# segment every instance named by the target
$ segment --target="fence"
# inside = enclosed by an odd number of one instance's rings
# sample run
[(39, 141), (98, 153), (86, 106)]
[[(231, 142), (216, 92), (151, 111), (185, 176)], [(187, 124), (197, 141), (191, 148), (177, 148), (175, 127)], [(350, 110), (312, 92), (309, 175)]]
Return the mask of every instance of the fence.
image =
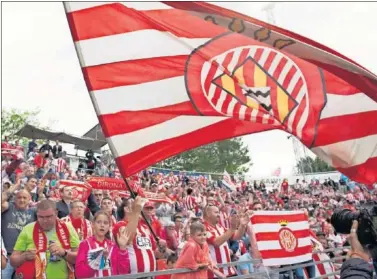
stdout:
[[(158, 271), (153, 272), (124, 275), (111, 276), (106, 278), (113, 279), (127, 279), (148, 278), (160, 275), (174, 274), (185, 273), (189, 273), (193, 271), (189, 269), (181, 268), (182, 269), (177, 269)], [(329, 262), (334, 262), (340, 260), (344, 260), (347, 256), (342, 256), (340, 257), (335, 257), (331, 259), (327, 260), (319, 261), (314, 261), (309, 263), (293, 265), (288, 266), (274, 269), (273, 272), (278, 273), (287, 272), (290, 279), (294, 279), (294, 271), (299, 268), (304, 268), (310, 266), (324, 263)], [(237, 265), (250, 263), (255, 264), (261, 263), (261, 260), (249, 260), (247, 261), (230, 262), (225, 264), (218, 264), (217, 267), (237, 266)], [(266, 278), (270, 278), (269, 277), (266, 271), (261, 272), (255, 272), (251, 274), (245, 275), (239, 275), (231, 278), (234, 279), (241, 279), (252, 278), (255, 276), (266, 276)], [(332, 273), (313, 278), (314, 279), (318, 279), (327, 278), (331, 276), (335, 276), (340, 274), (340, 270)], [(339, 250), (348, 249), (351, 247), (342, 247), (338, 248), (327, 249), (321, 252), (313, 252), (316, 253), (325, 253)]]

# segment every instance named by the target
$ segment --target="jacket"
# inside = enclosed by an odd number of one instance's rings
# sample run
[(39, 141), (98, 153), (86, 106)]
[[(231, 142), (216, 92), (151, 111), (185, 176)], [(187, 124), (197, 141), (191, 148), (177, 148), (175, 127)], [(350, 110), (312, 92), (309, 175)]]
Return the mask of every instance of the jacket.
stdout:
[(357, 258), (352, 258), (344, 262), (341, 268), (341, 279), (372, 279), (373, 277), (373, 272), (372, 265), (365, 261), (361, 259)]

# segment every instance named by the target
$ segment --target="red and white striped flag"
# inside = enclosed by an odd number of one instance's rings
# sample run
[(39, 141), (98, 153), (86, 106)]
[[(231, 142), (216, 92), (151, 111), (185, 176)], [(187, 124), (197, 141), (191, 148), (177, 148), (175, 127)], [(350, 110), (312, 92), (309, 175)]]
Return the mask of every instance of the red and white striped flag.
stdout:
[[(323, 246), (317, 239), (314, 234), (314, 233), (311, 232), (311, 239), (313, 250), (313, 251), (317, 251), (317, 252), (313, 253), (313, 261), (317, 262), (324, 262), (316, 265), (315, 264), (316, 272), (316, 277), (319, 277), (328, 274), (334, 273), (335, 271), (335, 267), (332, 262), (328, 261), (330, 260), (329, 256), (325, 253), (318, 252), (321, 251), (325, 251)], [(339, 279), (339, 276), (335, 275), (334, 276), (330, 276), (325, 278), (326, 279)], [(309, 277), (304, 268), (305, 273), (304, 274), (305, 278), (309, 279)]]
[(281, 129), (294, 135), (321, 158), (355, 181), (371, 184), (377, 181), (377, 126), (369, 120), (377, 118), (377, 77), (366, 69), (344, 56), (309, 39), (236, 12), (203, 2), (66, 2), (65, 7), (69, 24), (87, 86), (105, 136), (123, 176), (127, 177), (157, 162), (192, 148), (219, 140), (274, 129)]
[(255, 212), (251, 218), (251, 222), (253, 227), (253, 231), (255, 235), (258, 249), (261, 255), (265, 266), (274, 266), (301, 263), (312, 259), (312, 248), (308, 220), (303, 212), (295, 211), (258, 211), (260, 212)]

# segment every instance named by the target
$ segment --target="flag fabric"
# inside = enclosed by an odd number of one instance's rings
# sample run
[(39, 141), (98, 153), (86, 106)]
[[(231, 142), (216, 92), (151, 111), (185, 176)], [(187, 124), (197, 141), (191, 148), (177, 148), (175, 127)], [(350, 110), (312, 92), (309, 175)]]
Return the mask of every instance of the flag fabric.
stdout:
[(281, 167), (278, 167), (277, 169), (273, 171), (271, 175), (274, 176), (280, 176), (281, 172)]
[(86, 83), (103, 131), (118, 165), (123, 177), (127, 177), (157, 162), (192, 148), (219, 140), (275, 129), (280, 129), (292, 134), (322, 159), (355, 181), (371, 184), (377, 181), (377, 127), (370, 119), (377, 119), (377, 77), (366, 69), (344, 56), (318, 43), (283, 29), (208, 3), (199, 2), (65, 2), (67, 17)]
[[(316, 277), (319, 277), (328, 274), (334, 273), (335, 271), (335, 267), (333, 263), (329, 261), (330, 259), (329, 257), (326, 253), (322, 252), (320, 252), (325, 250), (323, 246), (318, 240), (312, 231), (310, 231), (313, 252), (313, 261), (317, 262), (324, 262), (322, 263), (318, 264), (314, 267), (316, 267)], [(327, 279), (339, 279), (339, 276), (335, 275), (327, 277)], [(309, 277), (305, 269), (304, 276), (305, 278), (309, 279)]]
[(308, 220), (304, 213), (300, 211), (259, 211), (254, 213), (251, 218), (252, 228), (256, 238), (258, 250), (260, 251), (264, 266), (273, 266), (295, 264), (304, 262), (312, 259), (312, 248)]
[(224, 171), (223, 178), (221, 182), (222, 182), (222, 185), (224, 185), (228, 191), (233, 192), (231, 191), (235, 191), (237, 190), (236, 186), (232, 180), (229, 174), (225, 169)]

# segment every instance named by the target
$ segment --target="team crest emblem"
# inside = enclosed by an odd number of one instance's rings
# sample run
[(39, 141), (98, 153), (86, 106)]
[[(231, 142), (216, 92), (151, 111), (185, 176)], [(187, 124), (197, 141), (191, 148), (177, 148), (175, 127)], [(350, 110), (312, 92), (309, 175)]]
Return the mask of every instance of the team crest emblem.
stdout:
[(298, 242), (292, 231), (288, 228), (286, 227), (288, 224), (288, 222), (283, 220), (278, 223), (282, 226), (278, 233), (280, 246), (287, 252), (293, 252), (296, 248), (298, 244)]
[[(309, 88), (302, 67), (298, 65), (297, 60), (280, 51), (245, 36), (233, 33), (226, 33), (210, 41), (196, 49), (190, 56), (186, 64), (185, 74), (186, 88), (192, 102), (199, 114), (210, 116), (224, 116), (246, 121), (275, 125), (285, 125), (288, 131), (301, 138), (303, 129), (309, 118), (307, 112), (303, 113), (306, 106), (310, 106), (308, 94)], [(317, 124), (314, 118), (312, 128)], [(317, 75), (319, 69), (315, 68)], [(311, 67), (305, 64), (306, 68)]]

